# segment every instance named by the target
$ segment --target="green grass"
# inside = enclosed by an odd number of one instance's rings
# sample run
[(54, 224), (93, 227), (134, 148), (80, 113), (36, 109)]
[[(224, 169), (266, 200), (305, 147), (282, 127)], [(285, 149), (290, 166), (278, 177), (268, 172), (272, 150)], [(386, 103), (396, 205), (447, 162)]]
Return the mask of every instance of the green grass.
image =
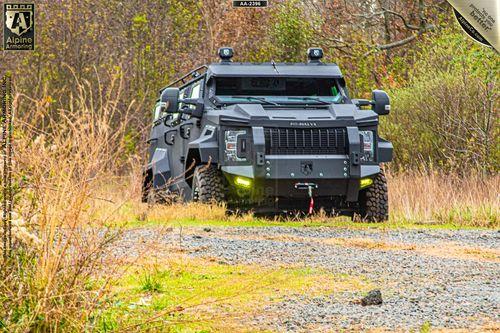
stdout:
[(422, 333), (430, 333), (432, 328), (431, 324), (429, 323), (431, 322), (426, 321), (420, 328), (419, 332)]
[(488, 229), (485, 227), (479, 227), (454, 223), (453, 220), (445, 223), (424, 223), (411, 219), (400, 219), (397, 221), (392, 220), (382, 223), (353, 222), (348, 218), (342, 216), (337, 218), (331, 218), (325, 221), (320, 220), (316, 221), (313, 219), (305, 219), (302, 221), (289, 221), (291, 220), (278, 221), (269, 219), (257, 218), (250, 221), (246, 220), (241, 221), (228, 219), (218, 220), (210, 219), (206, 220), (191, 218), (185, 218), (173, 221), (169, 220), (151, 220), (141, 221), (136, 219), (123, 223), (123, 227), (131, 228), (155, 226), (188, 227), (270, 227), (277, 226), (298, 228), (305, 227), (315, 228), (322, 227), (362, 229), (450, 229), (454, 230), (463, 229)]
[[(444, 208), (430, 212), (418, 212), (393, 209), (390, 215), (390, 220), (383, 223), (352, 222), (350, 218), (345, 216), (335, 217), (328, 217), (323, 214), (316, 215), (311, 217), (291, 218), (269, 218), (255, 217), (249, 214), (237, 215), (226, 215), (223, 207), (193, 203), (186, 205), (181, 204), (170, 206), (161, 205), (149, 206), (130, 201), (121, 206), (108, 224), (112, 226), (122, 226), (126, 228), (146, 227), (150, 226), (193, 227), (259, 227), (282, 226), (298, 228), (305, 227), (326, 227), (360, 229), (484, 229), (493, 229), (498, 228), (498, 210), (496, 206), (486, 205), (474, 207), (465, 206), (461, 207)], [(109, 214), (110, 206), (102, 206), (100, 210), (96, 210), (94, 218), (98, 218)]]
[(144, 268), (136, 268), (118, 281), (114, 288), (114, 296), (109, 301), (110, 307), (106, 312), (98, 315), (95, 323), (99, 332), (106, 332), (112, 330), (134, 331), (151, 329), (156, 331), (175, 332), (228, 332), (242, 329), (244, 325), (240, 319), (262, 312), (265, 305), (283, 300), (283, 296), (306, 294), (310, 296), (324, 295), (342, 291), (365, 292), (373, 286), (364, 277), (333, 274), (323, 270), (299, 267), (282, 267), (273, 269), (252, 265), (228, 265), (209, 260), (180, 257), (164, 263)]
[(140, 286), (140, 290), (146, 292), (161, 292), (162, 290), (161, 276), (158, 273), (157, 269), (155, 269), (151, 271), (149, 270), (145, 270), (139, 277)]
[(127, 223), (128, 227), (150, 226), (159, 225), (184, 226), (193, 227), (207, 227), (211, 226), (216, 227), (265, 227), (276, 226), (299, 227), (310, 227), (333, 226), (347, 225), (348, 221), (333, 221), (329, 222), (311, 221), (277, 221), (269, 219), (257, 218), (250, 220), (234, 220), (228, 219), (218, 220), (210, 219), (206, 220), (190, 218), (185, 218), (174, 221), (156, 220), (150, 220), (144, 221), (134, 220)]

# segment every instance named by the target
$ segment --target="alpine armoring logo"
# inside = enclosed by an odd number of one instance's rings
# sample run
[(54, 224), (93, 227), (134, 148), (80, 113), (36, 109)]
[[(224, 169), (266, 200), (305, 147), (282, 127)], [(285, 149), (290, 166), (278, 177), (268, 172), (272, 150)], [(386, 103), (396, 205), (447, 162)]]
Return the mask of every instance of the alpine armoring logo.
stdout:
[(34, 50), (34, 4), (20, 3), (16, 4), (12, 3), (4, 4), (4, 50)]

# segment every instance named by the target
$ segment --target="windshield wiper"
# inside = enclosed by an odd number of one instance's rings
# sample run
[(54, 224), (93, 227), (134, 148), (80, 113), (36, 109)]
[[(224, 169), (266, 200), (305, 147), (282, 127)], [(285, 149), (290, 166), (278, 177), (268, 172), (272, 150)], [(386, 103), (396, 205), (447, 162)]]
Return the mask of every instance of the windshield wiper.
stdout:
[(328, 105), (333, 103), (321, 99), (317, 97), (309, 97), (305, 96), (307, 97), (288, 97), (288, 99), (297, 100), (311, 100), (319, 102), (322, 104)]
[(231, 96), (234, 98), (239, 98), (243, 99), (259, 101), (263, 103), (265, 103), (270, 105), (274, 105), (276, 106), (280, 104), (273, 102), (269, 101), (264, 98), (252, 96)]

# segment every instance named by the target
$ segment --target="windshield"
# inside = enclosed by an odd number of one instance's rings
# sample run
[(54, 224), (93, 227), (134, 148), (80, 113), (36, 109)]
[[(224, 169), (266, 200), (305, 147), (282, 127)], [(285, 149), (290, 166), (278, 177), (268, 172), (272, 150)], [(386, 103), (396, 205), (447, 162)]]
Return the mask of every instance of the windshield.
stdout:
[(223, 103), (241, 103), (280, 104), (322, 104), (341, 103), (343, 99), (336, 80), (327, 78), (302, 78), (280, 77), (248, 77), (238, 78), (228, 77), (228, 78), (216, 78), (216, 96), (219, 101)]

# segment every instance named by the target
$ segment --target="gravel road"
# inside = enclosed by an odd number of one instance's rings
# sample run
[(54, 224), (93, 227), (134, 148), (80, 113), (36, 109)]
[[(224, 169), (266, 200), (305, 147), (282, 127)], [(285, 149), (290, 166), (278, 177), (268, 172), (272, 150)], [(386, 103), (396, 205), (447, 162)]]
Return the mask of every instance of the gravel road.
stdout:
[(251, 228), (234, 227), (218, 228), (212, 227), (208, 229), (196, 228), (184, 229), (181, 234), (178, 229), (140, 228), (126, 231), (115, 252), (134, 256), (140, 251), (136, 245), (152, 240), (165, 245), (177, 244), (187, 250), (190, 256), (201, 257), (215, 257), (228, 264), (256, 264), (264, 266), (297, 265), (324, 269), (336, 274), (347, 274), (368, 279), (378, 289), (382, 291), (383, 304), (370, 306), (355, 304), (364, 294), (353, 292), (345, 292), (319, 297), (290, 295), (283, 301), (266, 306), (265, 312), (274, 316), (258, 315), (248, 319), (248, 325), (257, 328), (283, 332), (330, 331), (348, 330), (363, 331), (378, 328), (383, 330), (416, 331), (427, 322), (434, 328), (459, 329), (466, 331), (497, 331), (500, 327), (500, 250), (500, 231), (468, 230), (434, 230), (406, 229), (392, 230), (370, 229), (265, 227)]

